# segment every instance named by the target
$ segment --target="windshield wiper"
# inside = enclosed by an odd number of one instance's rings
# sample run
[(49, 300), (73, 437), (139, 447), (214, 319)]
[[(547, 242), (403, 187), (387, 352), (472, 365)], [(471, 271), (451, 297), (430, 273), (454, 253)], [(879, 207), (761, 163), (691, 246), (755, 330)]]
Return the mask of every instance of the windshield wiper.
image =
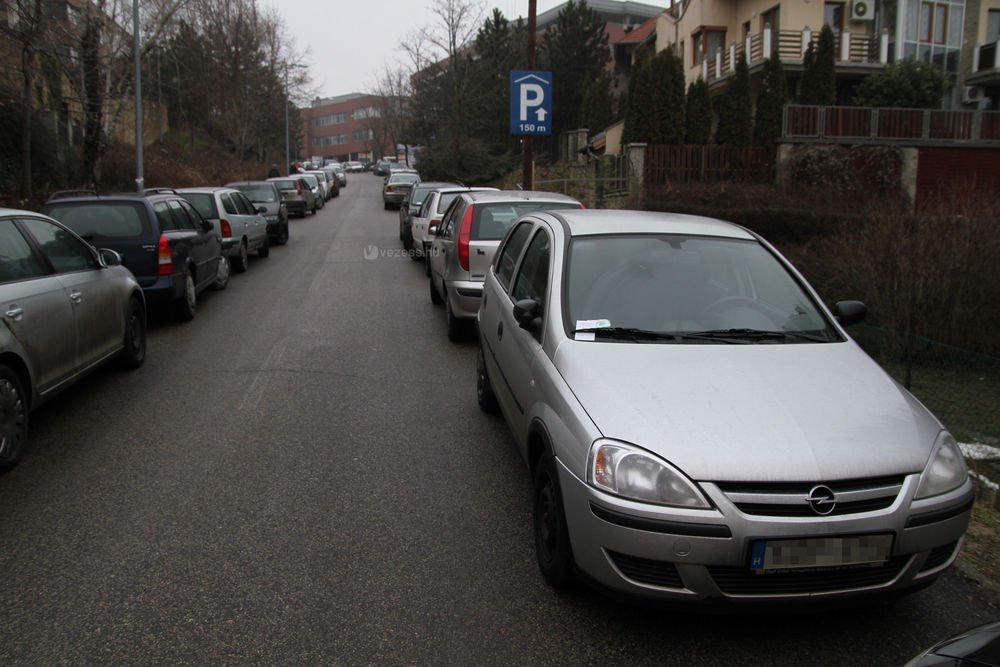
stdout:
[(592, 333), (596, 336), (614, 338), (620, 338), (634, 340), (678, 340), (678, 335), (674, 333), (649, 330), (637, 328), (623, 327), (590, 327), (575, 329), (571, 332), (574, 334), (581, 333)]
[(799, 331), (784, 331), (762, 330), (743, 328), (734, 328), (732, 329), (712, 330), (696, 332), (683, 335), (686, 337), (738, 341), (749, 343), (757, 341), (770, 340), (784, 341), (791, 340), (800, 340), (814, 342), (831, 342), (828, 336)]

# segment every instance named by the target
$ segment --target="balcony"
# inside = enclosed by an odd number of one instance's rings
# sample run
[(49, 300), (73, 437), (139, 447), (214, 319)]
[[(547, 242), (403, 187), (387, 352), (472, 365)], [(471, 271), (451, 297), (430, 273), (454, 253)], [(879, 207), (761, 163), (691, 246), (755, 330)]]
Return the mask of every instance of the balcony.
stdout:
[[(720, 49), (713, 57), (706, 58), (702, 63), (702, 77), (712, 86), (718, 85), (735, 70), (735, 65), (741, 54), (747, 54), (747, 63), (751, 70), (760, 65), (772, 53), (777, 52), (784, 66), (801, 66), (808, 46), (812, 43), (815, 49), (819, 34), (808, 29), (775, 31), (766, 27), (762, 32), (749, 35), (741, 42), (735, 42), (724, 50)], [(852, 34), (846, 30), (835, 35), (836, 64), (838, 68), (849, 67), (875, 71), (885, 66), (889, 61), (889, 38), (887, 33), (874, 37)]]
[(791, 142), (914, 145), (947, 145), (1000, 146), (1000, 111), (982, 111), (810, 106), (800, 105), (785, 105), (783, 125), (783, 140)]

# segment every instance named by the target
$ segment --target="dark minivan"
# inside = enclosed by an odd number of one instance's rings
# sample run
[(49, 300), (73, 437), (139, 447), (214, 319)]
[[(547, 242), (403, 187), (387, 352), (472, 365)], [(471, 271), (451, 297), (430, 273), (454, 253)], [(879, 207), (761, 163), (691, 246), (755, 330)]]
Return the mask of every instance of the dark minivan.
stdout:
[(42, 209), (44, 213), (56, 219), (93, 245), (114, 250), (121, 255), (123, 263), (136, 278), (150, 304), (167, 304), (178, 319), (188, 321), (195, 317), (198, 293), (209, 287), (223, 289), (228, 283), (230, 273), (229, 262), (222, 253), (221, 240), (210, 222), (204, 220), (194, 207), (177, 194), (158, 193), (144, 196), (127, 194), (74, 196), (50, 199)]

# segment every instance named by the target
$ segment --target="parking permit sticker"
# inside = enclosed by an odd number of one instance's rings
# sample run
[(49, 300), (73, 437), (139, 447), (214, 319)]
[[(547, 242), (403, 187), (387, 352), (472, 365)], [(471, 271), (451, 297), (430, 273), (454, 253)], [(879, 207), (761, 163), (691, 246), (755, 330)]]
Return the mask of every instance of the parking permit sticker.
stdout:
[(612, 325), (608, 319), (597, 319), (595, 320), (577, 320), (575, 327), (576, 331), (574, 335), (574, 339), (580, 341), (595, 341), (595, 333), (591, 331), (579, 331), (582, 329), (587, 329), (608, 328)]

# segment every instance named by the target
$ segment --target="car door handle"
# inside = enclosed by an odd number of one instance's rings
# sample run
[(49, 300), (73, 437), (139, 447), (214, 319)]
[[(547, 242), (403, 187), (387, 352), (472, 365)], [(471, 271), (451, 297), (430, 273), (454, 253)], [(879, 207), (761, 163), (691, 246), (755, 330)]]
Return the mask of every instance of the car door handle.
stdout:
[(70, 300), (78, 304), (82, 301), (82, 294), (79, 290), (75, 290), (69, 294)]
[(503, 322), (501, 321), (498, 325), (497, 330), (497, 334), (498, 340), (502, 340), (503, 332)]
[(19, 307), (15, 306), (10, 306), (5, 313), (6, 317), (10, 318), (16, 321), (20, 321), (23, 317), (23, 309)]

